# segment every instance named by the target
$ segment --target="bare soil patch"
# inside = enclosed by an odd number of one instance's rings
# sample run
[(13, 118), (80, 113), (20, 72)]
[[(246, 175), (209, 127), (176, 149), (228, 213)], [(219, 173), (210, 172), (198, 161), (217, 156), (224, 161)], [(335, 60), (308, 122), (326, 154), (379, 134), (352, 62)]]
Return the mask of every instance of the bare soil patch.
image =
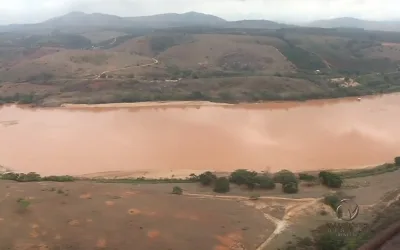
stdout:
[[(80, 249), (108, 248), (115, 249), (161, 249), (165, 248), (178, 249), (228, 249), (236, 244), (242, 245), (247, 249), (256, 249), (274, 226), (264, 219), (262, 213), (234, 201), (206, 200), (183, 196), (174, 196), (167, 191), (143, 190), (137, 192), (136, 188), (129, 185), (107, 184), (98, 184), (87, 182), (81, 182), (64, 184), (60, 183), (20, 183), (0, 181), (0, 197), (6, 197), (0, 204), (0, 249), (8, 248), (37, 249), (43, 247), (50, 249), (63, 249), (67, 248)], [(17, 198), (34, 196), (35, 198), (25, 210), (19, 212)], [(122, 196), (128, 192), (136, 192), (130, 196)], [(62, 191), (51, 191), (50, 186)], [(110, 201), (110, 196), (119, 197)]]

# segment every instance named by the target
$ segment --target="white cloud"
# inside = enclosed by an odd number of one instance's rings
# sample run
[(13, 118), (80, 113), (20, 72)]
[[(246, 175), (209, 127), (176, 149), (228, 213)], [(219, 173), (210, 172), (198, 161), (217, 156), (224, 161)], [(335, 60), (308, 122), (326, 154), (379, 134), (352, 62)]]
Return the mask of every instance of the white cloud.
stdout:
[(375, 20), (387, 20), (399, 18), (400, 1), (396, 0), (277, 0), (160, 0), (13, 0), (11, 1), (5, 1), (0, 6), (0, 23), (29, 23), (42, 21), (49, 18), (67, 13), (71, 11), (82, 11), (90, 13), (95, 12), (114, 14), (122, 16), (136, 16), (172, 12), (181, 13), (189, 11), (197, 11), (216, 15), (230, 20), (245, 19), (265, 19), (292, 22), (310, 21), (310, 20), (349, 16), (360, 18)]

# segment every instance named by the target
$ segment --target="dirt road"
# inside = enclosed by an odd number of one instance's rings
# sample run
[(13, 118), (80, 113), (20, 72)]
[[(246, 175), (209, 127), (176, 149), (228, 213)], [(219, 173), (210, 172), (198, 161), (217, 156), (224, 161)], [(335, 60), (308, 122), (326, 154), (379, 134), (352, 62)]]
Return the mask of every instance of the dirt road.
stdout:
[(140, 65), (133, 65), (120, 68), (112, 70), (105, 71), (96, 76), (94, 79), (98, 79), (101, 78), (102, 75), (109, 73), (118, 71), (128, 69), (139, 67), (145, 67), (154, 65), (159, 63), (159, 61), (157, 59), (153, 58), (152, 57), (153, 63)]

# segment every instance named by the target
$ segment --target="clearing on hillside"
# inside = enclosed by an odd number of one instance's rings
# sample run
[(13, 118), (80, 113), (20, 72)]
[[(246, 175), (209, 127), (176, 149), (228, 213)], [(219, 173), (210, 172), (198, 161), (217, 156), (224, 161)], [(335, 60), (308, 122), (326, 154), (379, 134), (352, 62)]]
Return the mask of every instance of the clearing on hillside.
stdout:
[(256, 37), (232, 35), (212, 35), (204, 34), (202, 35), (194, 35), (194, 42), (187, 43), (172, 47), (161, 53), (158, 58), (167, 65), (173, 65), (183, 69), (212, 70), (241, 71), (267, 73), (286, 72), (294, 71), (294, 65), (285, 58), (278, 49), (271, 45), (279, 43), (279, 39), (264, 37)]

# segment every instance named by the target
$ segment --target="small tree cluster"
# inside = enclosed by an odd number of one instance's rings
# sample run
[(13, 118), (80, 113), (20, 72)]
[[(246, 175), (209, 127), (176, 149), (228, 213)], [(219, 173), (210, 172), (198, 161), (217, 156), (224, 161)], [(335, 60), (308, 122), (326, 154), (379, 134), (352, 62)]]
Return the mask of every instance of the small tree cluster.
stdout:
[(288, 170), (282, 170), (274, 174), (273, 178), (274, 182), (282, 184), (282, 191), (285, 193), (291, 194), (299, 192), (298, 191), (298, 182), (299, 182), (295, 174), (292, 172)]
[(258, 187), (262, 189), (273, 189), (275, 188), (275, 184), (273, 180), (267, 175), (259, 175), (257, 172), (251, 171), (244, 169), (238, 169), (231, 173), (229, 181), (238, 185), (246, 185), (249, 189), (253, 189), (256, 187)]
[(317, 177), (316, 176), (305, 173), (299, 173), (299, 179), (303, 181), (306, 181), (311, 182), (317, 180)]
[(288, 170), (282, 170), (274, 174), (273, 179), (273, 180), (275, 183), (279, 183), (283, 185), (289, 183), (298, 183), (298, 180), (295, 174), (292, 172)]
[(327, 171), (322, 171), (319, 173), (319, 177), (321, 180), (322, 184), (328, 187), (333, 188), (340, 188), (343, 182), (342, 178), (337, 174)]
[(213, 184), (216, 180), (217, 179), (216, 175), (209, 171), (203, 173), (198, 176), (198, 178), (201, 184), (205, 186), (209, 186)]
[(65, 182), (70, 182), (75, 181), (75, 178), (71, 176), (52, 176), (42, 177), (38, 174), (34, 172), (26, 173), (28, 174), (21, 173), (17, 173), (9, 172), (11, 173), (7, 173), (0, 175), (0, 179), (7, 180), (11, 180), (19, 182), (35, 182), (44, 181)]

